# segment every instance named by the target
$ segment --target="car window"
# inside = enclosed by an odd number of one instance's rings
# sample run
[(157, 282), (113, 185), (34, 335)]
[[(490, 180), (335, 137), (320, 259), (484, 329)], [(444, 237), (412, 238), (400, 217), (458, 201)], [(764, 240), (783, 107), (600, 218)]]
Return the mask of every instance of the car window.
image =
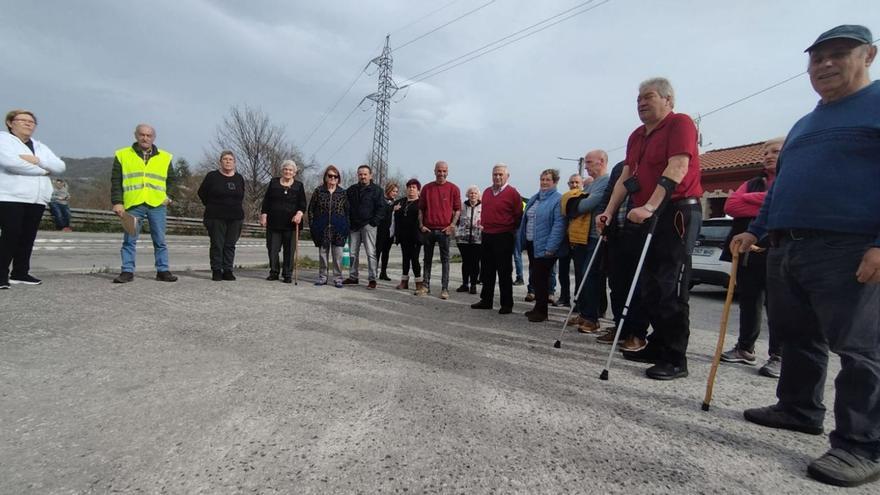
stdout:
[(724, 241), (727, 237), (732, 226), (729, 224), (703, 224), (700, 230), (701, 237), (708, 241)]

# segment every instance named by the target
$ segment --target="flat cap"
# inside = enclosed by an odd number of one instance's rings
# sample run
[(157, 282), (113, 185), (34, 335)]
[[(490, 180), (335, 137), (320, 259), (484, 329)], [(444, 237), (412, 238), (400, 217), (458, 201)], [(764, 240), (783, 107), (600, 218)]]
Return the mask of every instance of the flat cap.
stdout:
[(806, 48), (805, 52), (810, 52), (820, 44), (831, 39), (850, 39), (858, 41), (862, 43), (869, 44), (873, 43), (872, 33), (867, 27), (859, 25), (840, 25), (823, 33), (817, 38), (813, 44)]

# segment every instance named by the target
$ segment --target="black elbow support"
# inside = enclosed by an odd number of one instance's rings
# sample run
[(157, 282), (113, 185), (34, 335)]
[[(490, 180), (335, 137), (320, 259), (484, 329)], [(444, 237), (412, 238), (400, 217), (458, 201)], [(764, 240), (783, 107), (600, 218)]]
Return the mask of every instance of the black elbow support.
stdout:
[(658, 181), (658, 185), (665, 190), (665, 194), (663, 199), (660, 205), (658, 205), (657, 210), (661, 210), (665, 205), (669, 203), (674, 192), (678, 185), (678, 183), (670, 178), (662, 175)]

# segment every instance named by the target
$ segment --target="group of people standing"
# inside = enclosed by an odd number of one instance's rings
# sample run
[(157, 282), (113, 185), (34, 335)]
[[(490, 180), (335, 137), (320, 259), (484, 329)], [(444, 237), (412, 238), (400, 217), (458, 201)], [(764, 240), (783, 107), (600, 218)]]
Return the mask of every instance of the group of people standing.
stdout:
[[(397, 200), (398, 184), (378, 187), (367, 164), (357, 168), (357, 183), (345, 190), (337, 167), (328, 165), (308, 204), (293, 161), (285, 162), (263, 197), (260, 220), (266, 228), (270, 266), (268, 279), (291, 282), (291, 231), (295, 237), (307, 212), (311, 238), (320, 251), (320, 269), (314, 284), (359, 285), (360, 245), (365, 249), (368, 267), (367, 289), (376, 289), (376, 278), (387, 279), (387, 254), (393, 242), (400, 245), (404, 265), (397, 289), (408, 289), (412, 270), (416, 296), (431, 294), (433, 252), (439, 247), (441, 270), (439, 298), (449, 298), (450, 243), (456, 241), (463, 259), (461, 292), (476, 294), (476, 282), (483, 284), (473, 309), (493, 309), (497, 280), (501, 315), (512, 313), (513, 261), (519, 248), (528, 253), (535, 306), (525, 314), (530, 322), (546, 321), (553, 265), (561, 260), (560, 273), (567, 273), (571, 261), (575, 267), (574, 322), (581, 333), (598, 333), (599, 342), (613, 344), (618, 335), (625, 359), (650, 364), (644, 374), (660, 381), (688, 376), (690, 254), (702, 224), (698, 132), (691, 117), (674, 112), (675, 94), (668, 80), (654, 77), (638, 86), (637, 111), (642, 124), (629, 135), (625, 159), (607, 173), (607, 154), (597, 149), (584, 156), (589, 179), (571, 176), (567, 193), (558, 192), (559, 171), (547, 168), (539, 176), (539, 191), (523, 203), (505, 164), (494, 165), (489, 188), (469, 187), (463, 202), (458, 187), (448, 181), (449, 165), (441, 160), (434, 165), (435, 180), (423, 186), (416, 178), (405, 182), (405, 196)], [(765, 174), (742, 185), (731, 197), (726, 211), (736, 219), (728, 249), (749, 259), (740, 263), (741, 325), (738, 344), (722, 356), (726, 361), (752, 363), (765, 292), (770, 326), (770, 358), (765, 375), (779, 376), (776, 404), (744, 411), (745, 420), (768, 427), (821, 435), (825, 413), (823, 396), (829, 349), (842, 357), (834, 402), (836, 428), (830, 435), (831, 449), (808, 465), (807, 474), (825, 483), (851, 487), (880, 478), (880, 219), (880, 82), (870, 80), (868, 70), (878, 51), (866, 26), (842, 25), (825, 32), (807, 49), (809, 79), (821, 102), (796, 124), (786, 138), (765, 143)], [(38, 120), (30, 110), (13, 110), (6, 115), (7, 132), (0, 132), (0, 290), (15, 284), (40, 284), (29, 272), (29, 260), (40, 219), (53, 190), (49, 175), (63, 173), (66, 165), (44, 145), (32, 138)], [(137, 220), (122, 240), (122, 271), (113, 282), (132, 282), (139, 221), (148, 220), (155, 251), (156, 280), (172, 282), (164, 236), (170, 154), (154, 145), (154, 128), (142, 123), (135, 130), (135, 144), (116, 151), (111, 180), (111, 201), (116, 215)], [(206, 207), (204, 220), (211, 239), (210, 257), (213, 280), (233, 280), (234, 249), (243, 221), (244, 184), (231, 152), (222, 152), (218, 169), (208, 174), (198, 192)], [(608, 276), (613, 317), (621, 332), (599, 332), (600, 303), (606, 292), (602, 273)], [(340, 258), (347, 241), (354, 256), (348, 278), (343, 278)], [(589, 264), (598, 248), (603, 262)], [(626, 308), (627, 293), (635, 295)]]

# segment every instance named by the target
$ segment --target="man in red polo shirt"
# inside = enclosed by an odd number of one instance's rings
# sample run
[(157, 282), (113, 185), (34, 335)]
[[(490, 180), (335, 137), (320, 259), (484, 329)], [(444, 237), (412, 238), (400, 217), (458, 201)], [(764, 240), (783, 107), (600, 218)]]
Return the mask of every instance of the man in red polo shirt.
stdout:
[(702, 194), (696, 128), (690, 116), (673, 112), (674, 94), (671, 84), (665, 78), (652, 78), (640, 84), (637, 102), (638, 117), (644, 123), (629, 136), (624, 169), (614, 188), (609, 204), (600, 217), (598, 227), (604, 229), (627, 195), (631, 196), (633, 207), (627, 215), (627, 221), (644, 225), (645, 233), (639, 239), (644, 240), (651, 217), (658, 216), (651, 245), (644, 263), (640, 285), (642, 307), (646, 313), (653, 330), (646, 347), (638, 352), (623, 351), (625, 359), (654, 364), (645, 373), (652, 379), (667, 380), (686, 377), (688, 373), (686, 355), (689, 336), (689, 303), (690, 256), (700, 228), (702, 216), (699, 199)]
[(521, 196), (515, 188), (508, 184), (509, 176), (508, 167), (500, 162), (492, 168), (492, 186), (484, 191), (482, 197), (481, 224), (483, 228), (481, 246), (481, 281), (483, 285), (479, 301), (470, 306), (474, 309), (493, 309), (494, 291), (497, 273), (500, 296), (500, 314), (508, 314), (512, 312), (513, 304), (512, 256), (514, 251), (516, 233), (523, 213)]
[(419, 222), (424, 250), (423, 282), (421, 287), (417, 287), (415, 295), (422, 296), (430, 293), (431, 266), (435, 244), (439, 244), (442, 269), (440, 299), (448, 299), (449, 263), (449, 238), (453, 236), (461, 212), (462, 204), (459, 188), (454, 184), (447, 181), (448, 167), (446, 161), (439, 161), (435, 164), (434, 171), (436, 180), (427, 184), (422, 188), (419, 202)]

